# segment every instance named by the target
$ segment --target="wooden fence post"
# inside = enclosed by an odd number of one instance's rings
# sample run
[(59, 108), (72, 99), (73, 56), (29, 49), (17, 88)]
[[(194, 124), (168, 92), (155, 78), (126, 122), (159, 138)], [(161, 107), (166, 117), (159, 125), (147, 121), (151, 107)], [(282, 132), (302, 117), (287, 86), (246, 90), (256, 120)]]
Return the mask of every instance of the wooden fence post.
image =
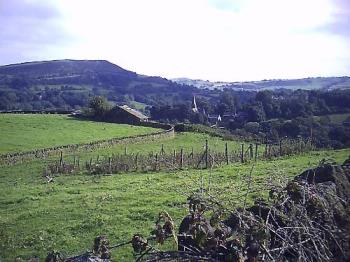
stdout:
[(109, 157), (109, 173), (111, 173), (111, 157)]
[(258, 153), (258, 145), (256, 142), (255, 147), (255, 161), (257, 161)]
[(208, 167), (208, 162), (209, 158), (208, 149), (208, 140), (206, 140), (205, 147), (205, 158), (206, 164), (205, 162), (206, 166), (206, 170)]
[(249, 148), (250, 156), (250, 160), (254, 159), (253, 158), (253, 144), (250, 144)]
[(183, 159), (184, 161), (183, 152), (183, 148), (181, 148), (180, 155), (180, 169), (184, 168), (183, 167)]
[(225, 146), (225, 154), (226, 164), (228, 165), (229, 164), (228, 149), (228, 145), (226, 141)]
[(61, 150), (60, 155), (60, 159), (59, 164), (61, 168), (63, 165), (63, 153)]
[(137, 172), (138, 168), (138, 152), (135, 157), (135, 169)]
[(157, 171), (158, 161), (158, 155), (156, 152), (155, 159), (155, 166), (154, 170)]
[(163, 155), (165, 153), (164, 148), (164, 144), (162, 144), (161, 147), (161, 155)]
[(245, 162), (244, 161), (244, 144), (241, 144), (241, 157), (240, 155), (241, 159), (241, 163)]
[(127, 147), (125, 145), (124, 154), (125, 155), (127, 155)]

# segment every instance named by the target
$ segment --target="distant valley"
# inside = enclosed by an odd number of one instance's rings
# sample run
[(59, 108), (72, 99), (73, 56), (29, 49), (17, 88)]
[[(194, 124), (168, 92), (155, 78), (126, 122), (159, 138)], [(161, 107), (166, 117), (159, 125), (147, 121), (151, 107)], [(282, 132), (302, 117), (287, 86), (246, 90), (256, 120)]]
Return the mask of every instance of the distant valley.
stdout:
[(288, 89), (295, 90), (299, 89), (312, 90), (320, 89), (324, 90), (345, 89), (350, 89), (350, 77), (346, 76), (342, 77), (320, 77), (297, 79), (278, 79), (268, 80), (254, 81), (232, 82), (213, 82), (206, 80), (193, 79), (185, 78), (175, 78), (171, 80), (179, 84), (190, 85), (202, 89), (217, 89), (222, 90), (226, 88), (236, 90), (256, 91), (261, 90)]

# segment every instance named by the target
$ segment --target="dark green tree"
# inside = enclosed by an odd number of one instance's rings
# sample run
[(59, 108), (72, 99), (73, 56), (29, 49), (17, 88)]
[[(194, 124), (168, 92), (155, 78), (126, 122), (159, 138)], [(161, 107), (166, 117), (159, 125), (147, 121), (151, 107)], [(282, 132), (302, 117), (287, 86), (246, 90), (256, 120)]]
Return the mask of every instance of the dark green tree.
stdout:
[(89, 102), (89, 108), (92, 116), (98, 118), (103, 118), (106, 114), (111, 108), (111, 106), (108, 102), (105, 97), (99, 96), (95, 96), (91, 98)]

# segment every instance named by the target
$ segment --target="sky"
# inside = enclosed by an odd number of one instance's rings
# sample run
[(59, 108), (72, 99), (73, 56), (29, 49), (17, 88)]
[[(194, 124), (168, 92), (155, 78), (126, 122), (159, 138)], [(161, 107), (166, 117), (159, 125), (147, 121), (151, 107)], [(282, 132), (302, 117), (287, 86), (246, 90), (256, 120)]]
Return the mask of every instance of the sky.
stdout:
[(107, 60), (129, 70), (142, 74), (171, 78), (184, 77), (214, 81), (238, 81), (350, 75), (350, 0), (115, 0), (0, 0), (0, 65), (31, 61), (61, 59), (100, 59)]

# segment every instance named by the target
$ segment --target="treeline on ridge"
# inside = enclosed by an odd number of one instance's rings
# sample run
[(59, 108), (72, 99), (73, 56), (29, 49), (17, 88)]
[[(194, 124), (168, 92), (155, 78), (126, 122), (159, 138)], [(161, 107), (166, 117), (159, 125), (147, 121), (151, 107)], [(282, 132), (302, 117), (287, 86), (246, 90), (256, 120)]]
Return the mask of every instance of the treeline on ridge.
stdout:
[[(209, 100), (204, 97), (196, 97), (196, 102), (198, 109), (198, 113), (193, 111), (193, 104), (189, 102), (170, 106), (155, 106), (150, 109), (152, 118), (161, 121), (177, 123), (175, 122), (195, 123), (207, 125), (217, 125), (223, 128), (230, 130), (233, 134), (245, 137), (250, 137), (269, 140), (273, 142), (288, 137), (296, 138), (299, 137), (308, 137), (312, 138), (317, 146), (322, 147), (331, 147), (338, 148), (350, 146), (350, 91), (346, 90), (323, 91), (319, 90), (297, 90), (295, 91), (282, 89), (273, 91), (267, 90), (257, 92), (239, 92), (230, 90), (226, 90), (221, 93), (217, 101)], [(348, 117), (342, 121), (332, 121), (333, 115), (349, 113)], [(220, 115), (221, 121), (217, 120)]]

